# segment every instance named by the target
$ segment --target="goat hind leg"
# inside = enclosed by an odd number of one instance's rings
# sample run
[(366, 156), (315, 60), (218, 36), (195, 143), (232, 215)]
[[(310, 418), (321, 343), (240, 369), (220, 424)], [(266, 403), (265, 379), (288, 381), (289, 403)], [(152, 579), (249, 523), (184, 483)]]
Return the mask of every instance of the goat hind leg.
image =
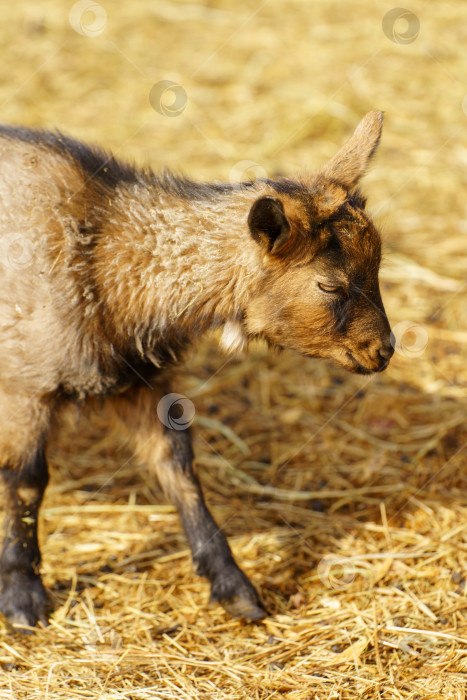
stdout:
[(18, 394), (13, 395), (0, 392), (0, 510), (4, 523), (4, 535), (0, 551), (0, 610), (10, 623), (20, 626), (33, 626), (37, 621), (46, 622), (45, 613), (47, 598), (39, 573), (40, 557), (37, 535), (37, 522), (39, 509), (48, 479), (48, 472), (43, 445), (49, 417), (49, 408), (41, 402)]
[(48, 478), (48, 471), (44, 453), (41, 449), (23, 465), (20, 470), (3, 467), (0, 471), (3, 484), (2, 495), (5, 516), (5, 534), (0, 559), (0, 610), (10, 623), (21, 626), (34, 626), (38, 620), (46, 624), (45, 610), (47, 598), (39, 573), (40, 557), (37, 535), (37, 521), (39, 509)]

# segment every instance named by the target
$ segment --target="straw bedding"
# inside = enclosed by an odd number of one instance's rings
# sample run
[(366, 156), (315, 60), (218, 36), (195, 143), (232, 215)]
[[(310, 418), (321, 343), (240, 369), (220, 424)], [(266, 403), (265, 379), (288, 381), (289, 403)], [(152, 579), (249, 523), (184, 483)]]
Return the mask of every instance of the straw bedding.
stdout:
[[(229, 619), (220, 607), (209, 607), (207, 583), (195, 576), (175, 510), (118, 445), (105, 416), (71, 408), (51, 440), (49, 453), (52, 475), (40, 522), (44, 576), (53, 608), (49, 627), (23, 637), (0, 627), (0, 699), (24, 700), (187, 698), (323, 700), (332, 699), (466, 698), (467, 586), (466, 268), (467, 100), (465, 96), (465, 28), (458, 3), (411, 3), (420, 26), (403, 20), (395, 39), (412, 30), (406, 44), (389, 39), (382, 26), (392, 3), (272, 1), (266, 2), (105, 2), (105, 31), (91, 38), (70, 28), (68, 3), (23, 1), (3, 9), (0, 30), (5, 70), (0, 78), (0, 100), (4, 121), (58, 128), (143, 163), (184, 169), (196, 178), (223, 179), (259, 168), (270, 175), (317, 168), (341, 145), (363, 114), (374, 106), (387, 112), (381, 152), (364, 183), (370, 207), (385, 237), (385, 258), (381, 274), (383, 299), (392, 325), (411, 322), (387, 373), (373, 377), (353, 377), (329, 364), (253, 346), (248, 355), (228, 359), (218, 353), (216, 337), (207, 337), (187, 358), (176, 387), (195, 403), (195, 453), (208, 501), (244, 570), (260, 590), (271, 616), (253, 625)], [(168, 118), (153, 109), (148, 97), (153, 84), (169, 79), (183, 86), (188, 100), (180, 115)]]

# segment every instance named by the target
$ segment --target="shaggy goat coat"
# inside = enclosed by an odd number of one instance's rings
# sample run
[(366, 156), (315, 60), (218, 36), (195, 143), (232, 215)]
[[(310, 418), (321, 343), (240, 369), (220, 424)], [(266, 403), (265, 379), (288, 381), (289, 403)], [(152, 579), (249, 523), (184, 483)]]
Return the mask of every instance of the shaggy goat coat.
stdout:
[(223, 327), (221, 345), (229, 351), (245, 346), (251, 338), (263, 337), (272, 345), (291, 348), (310, 356), (329, 357), (353, 372), (371, 372), (384, 370), (391, 355), (390, 331), (379, 291), (380, 238), (355, 187), (379, 141), (383, 116), (374, 110), (364, 118), (350, 140), (318, 175), (295, 180), (281, 179), (238, 184), (200, 184), (166, 173), (160, 176), (125, 165), (106, 153), (55, 133), (0, 126), (0, 472), (6, 527), (0, 559), (0, 609), (11, 622), (25, 626), (45, 619), (46, 598), (39, 574), (40, 556), (37, 540), (37, 515), (48, 477), (45, 452), (50, 423), (64, 399), (91, 400), (96, 397), (110, 401), (123, 436), (141, 462), (157, 475), (165, 491), (178, 508), (198, 572), (210, 580), (212, 598), (221, 602), (230, 613), (255, 619), (265, 614), (258, 594), (233, 559), (227, 543), (205, 505), (198, 480), (193, 470), (189, 430), (175, 430), (160, 419), (157, 408), (170, 391), (171, 368), (185, 348), (208, 328)]

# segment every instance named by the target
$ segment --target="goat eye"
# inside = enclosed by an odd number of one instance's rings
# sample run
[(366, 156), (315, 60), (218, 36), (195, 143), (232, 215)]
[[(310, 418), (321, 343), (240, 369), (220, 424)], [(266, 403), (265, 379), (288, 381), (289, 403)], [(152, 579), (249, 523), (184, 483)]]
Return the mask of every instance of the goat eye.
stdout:
[(318, 287), (323, 291), (327, 293), (336, 293), (341, 292), (343, 288), (341, 286), (337, 285), (329, 285), (322, 283), (318, 282)]

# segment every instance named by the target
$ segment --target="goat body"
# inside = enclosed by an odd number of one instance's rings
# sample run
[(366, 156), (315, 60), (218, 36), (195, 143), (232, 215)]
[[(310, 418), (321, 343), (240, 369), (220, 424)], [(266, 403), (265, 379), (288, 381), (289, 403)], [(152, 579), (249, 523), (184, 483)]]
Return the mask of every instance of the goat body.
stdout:
[(391, 356), (390, 331), (379, 290), (380, 239), (356, 187), (381, 137), (382, 114), (373, 110), (362, 120), (351, 139), (316, 176), (235, 184), (201, 184), (166, 173), (161, 176), (123, 164), (110, 155), (59, 134), (10, 126), (0, 127), (0, 471), (6, 531), (0, 556), (0, 609), (11, 623), (28, 626), (45, 619), (46, 595), (39, 575), (40, 555), (37, 539), (37, 516), (48, 477), (45, 453), (50, 424), (64, 400), (102, 398), (110, 402), (123, 434), (138, 460), (157, 476), (166, 494), (177, 506), (198, 573), (210, 579), (212, 599), (219, 601), (233, 615), (256, 619), (265, 613), (255, 588), (234, 561), (228, 545), (204, 503), (200, 484), (193, 470), (189, 429), (159, 417), (164, 398), (171, 393), (171, 374), (184, 349), (207, 329), (223, 326), (222, 345), (229, 351), (246, 345), (251, 338), (262, 337), (275, 346), (288, 347), (309, 356), (331, 358), (349, 370), (363, 373), (384, 370)]

